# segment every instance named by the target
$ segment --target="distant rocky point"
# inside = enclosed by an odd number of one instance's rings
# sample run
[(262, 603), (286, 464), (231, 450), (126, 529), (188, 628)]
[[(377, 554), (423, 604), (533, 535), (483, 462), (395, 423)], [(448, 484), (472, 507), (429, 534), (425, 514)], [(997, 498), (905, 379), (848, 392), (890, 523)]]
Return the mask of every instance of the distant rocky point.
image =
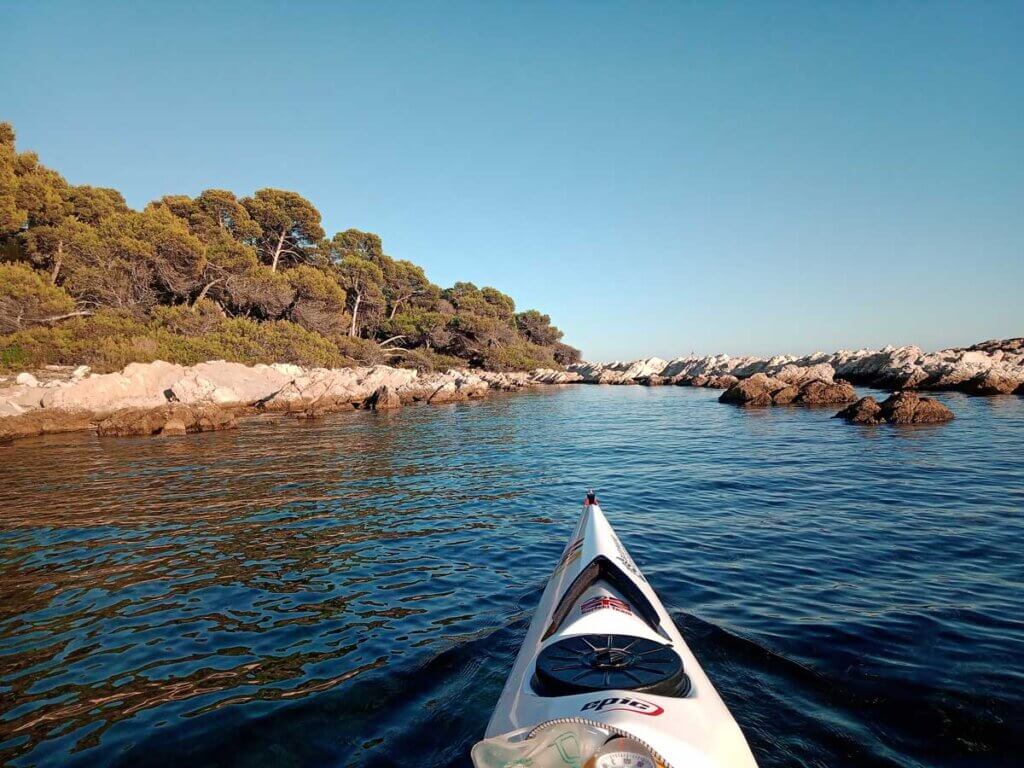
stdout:
[[(568, 369), (586, 383), (696, 386), (728, 389), (736, 386), (740, 381), (760, 374), (773, 381), (748, 385), (744, 390), (768, 389), (770, 402), (765, 402), (763, 395), (751, 396), (747, 404), (776, 404), (775, 394), (782, 392), (781, 401), (797, 403), (798, 397), (790, 388), (775, 386), (780, 382), (802, 389), (811, 381), (842, 382), (891, 390), (954, 390), (976, 395), (1024, 393), (1024, 338), (987, 341), (964, 348), (948, 349), (926, 353), (916, 346), (886, 347), (880, 350), (841, 351), (808, 355), (763, 357), (721, 355), (677, 358), (669, 361), (651, 358), (628, 362), (573, 364)], [(738, 393), (724, 402), (740, 402), (746, 395)], [(815, 399), (810, 392), (806, 402)], [(838, 389), (830, 392), (838, 397)]]

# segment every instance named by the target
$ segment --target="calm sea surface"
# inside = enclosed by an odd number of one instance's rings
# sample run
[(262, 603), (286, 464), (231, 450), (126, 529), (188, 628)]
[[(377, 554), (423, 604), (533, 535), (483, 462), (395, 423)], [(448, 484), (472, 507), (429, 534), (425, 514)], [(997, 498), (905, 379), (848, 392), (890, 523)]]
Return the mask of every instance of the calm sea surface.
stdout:
[(599, 491), (605, 512), (661, 597), (745, 732), (761, 766), (990, 766), (1018, 764), (1024, 754), (1024, 398), (942, 397), (959, 415), (953, 424), (927, 428), (858, 428), (829, 419), (833, 411), (781, 408), (749, 413), (716, 403), (717, 392), (692, 389), (590, 386), (497, 397), (473, 404), (342, 414), (311, 423), (259, 419), (234, 432), (165, 439), (38, 438), (0, 448), (0, 763), (13, 766), (462, 766), (485, 727), (538, 599), (590, 485)]

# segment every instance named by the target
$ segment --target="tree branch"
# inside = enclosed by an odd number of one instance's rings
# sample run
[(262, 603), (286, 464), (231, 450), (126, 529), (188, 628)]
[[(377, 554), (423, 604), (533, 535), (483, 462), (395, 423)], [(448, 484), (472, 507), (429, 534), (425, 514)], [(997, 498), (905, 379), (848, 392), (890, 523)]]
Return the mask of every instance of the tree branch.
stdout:
[(65, 319), (81, 316), (91, 316), (95, 313), (90, 310), (81, 310), (65, 314), (42, 318), (30, 318), (25, 322), (32, 323), (45, 323), (56, 322)]

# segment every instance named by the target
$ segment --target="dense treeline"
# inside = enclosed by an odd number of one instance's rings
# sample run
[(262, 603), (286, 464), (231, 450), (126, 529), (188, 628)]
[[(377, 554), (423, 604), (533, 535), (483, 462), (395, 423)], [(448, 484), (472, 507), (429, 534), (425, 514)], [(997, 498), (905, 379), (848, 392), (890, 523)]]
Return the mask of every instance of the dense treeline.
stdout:
[(206, 190), (196, 197), (168, 195), (135, 212), (117, 190), (69, 184), (61, 175), (41, 164), (34, 153), (16, 151), (13, 127), (0, 122), (0, 367), (87, 363), (111, 370), (129, 362), (162, 359), (184, 363), (216, 358), (248, 362), (288, 362), (327, 366), (384, 362), (430, 369), (466, 364), (500, 370), (559, 366), (578, 360), (579, 351), (561, 342), (562, 333), (539, 311), (518, 312), (512, 299), (496, 289), (460, 282), (444, 290), (431, 283), (418, 265), (386, 255), (378, 235), (351, 229), (326, 237), (318, 210), (298, 193), (264, 188), (243, 199), (226, 190)]

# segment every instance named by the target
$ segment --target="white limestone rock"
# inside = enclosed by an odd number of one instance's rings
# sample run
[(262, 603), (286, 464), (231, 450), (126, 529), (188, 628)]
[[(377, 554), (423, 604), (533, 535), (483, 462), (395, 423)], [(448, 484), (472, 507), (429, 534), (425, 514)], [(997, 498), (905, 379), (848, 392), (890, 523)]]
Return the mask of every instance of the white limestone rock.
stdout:
[(45, 408), (98, 413), (107, 413), (117, 409), (129, 407), (157, 407), (168, 402), (167, 392), (184, 375), (185, 369), (181, 366), (159, 361), (145, 364), (131, 363), (122, 372), (90, 376), (61, 387), (47, 390), (41, 402)]

